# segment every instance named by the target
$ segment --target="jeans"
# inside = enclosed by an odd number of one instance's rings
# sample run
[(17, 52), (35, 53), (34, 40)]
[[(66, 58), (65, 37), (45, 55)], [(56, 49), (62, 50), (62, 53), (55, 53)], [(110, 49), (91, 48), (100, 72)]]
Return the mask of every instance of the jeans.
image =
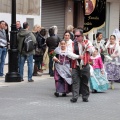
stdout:
[(27, 55), (22, 55), (20, 56), (19, 54), (19, 61), (18, 66), (19, 64), (19, 70), (21, 78), (22, 79), (23, 79), (24, 65), (26, 60), (27, 60), (28, 70), (28, 80), (32, 80), (33, 68), (33, 55), (25, 56)]
[(4, 69), (4, 65), (7, 52), (7, 48), (0, 48), (0, 76), (1, 76), (5, 75), (3, 73)]
[(102, 59), (103, 64), (104, 62), (104, 55), (102, 54), (100, 54)]

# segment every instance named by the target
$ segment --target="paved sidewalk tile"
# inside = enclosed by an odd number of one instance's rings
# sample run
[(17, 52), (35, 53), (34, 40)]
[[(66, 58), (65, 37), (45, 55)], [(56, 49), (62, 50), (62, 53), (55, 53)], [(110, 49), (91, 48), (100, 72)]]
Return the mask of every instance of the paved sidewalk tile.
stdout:
[[(27, 79), (27, 73), (28, 75), (27, 70), (27, 66), (25, 63), (24, 70), (24, 81), (20, 82), (5, 82), (5, 76), (7, 72), (8, 74), (8, 65), (5, 65), (4, 68), (4, 76), (2, 77), (0, 77), (0, 86), (6, 86), (18, 84), (22, 84), (29, 81)], [(50, 77), (48, 73), (48, 70), (44, 70), (43, 73), (38, 72), (38, 74), (43, 75), (41, 76), (33, 76), (33, 80), (35, 81), (42, 80), (46, 79)]]

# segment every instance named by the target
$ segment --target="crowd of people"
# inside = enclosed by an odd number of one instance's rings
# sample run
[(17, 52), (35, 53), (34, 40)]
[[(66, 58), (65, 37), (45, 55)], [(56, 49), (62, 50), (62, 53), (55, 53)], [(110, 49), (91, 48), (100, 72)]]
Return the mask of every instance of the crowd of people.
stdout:
[(72, 99), (69, 100), (73, 103), (77, 102), (78, 98), (81, 93), (83, 101), (84, 102), (88, 102), (88, 100), (90, 92), (89, 90), (91, 89), (92, 94), (93, 93), (104, 92), (109, 89), (109, 88), (113, 90), (114, 88), (113, 82), (119, 82), (120, 80), (120, 71), (119, 73), (120, 65), (120, 50), (119, 46), (120, 44), (120, 40), (119, 38), (120, 32), (113, 32), (113, 35), (110, 35), (110, 38), (105, 41), (101, 32), (96, 33), (96, 38), (93, 42), (93, 43), (88, 39), (86, 39), (83, 33), (83, 29), (75, 29), (72, 35), (74, 36), (73, 39), (74, 37), (73, 41), (71, 38), (71, 34), (68, 30), (64, 32), (63, 38), (60, 42), (58, 46), (58, 47), (55, 48), (54, 53), (53, 59), (54, 63), (54, 72), (55, 86), (56, 90), (54, 94), (57, 97), (61, 96), (65, 97), (68, 93), (72, 92)]
[[(109, 89), (109, 88), (114, 89), (114, 84), (113, 86), (114, 81), (116, 82), (120, 82), (120, 44), (120, 36), (119, 38), (120, 32), (117, 30), (115, 30), (109, 39), (104, 40), (101, 32), (96, 33), (96, 39), (91, 42), (84, 34), (82, 28), (78, 28), (74, 29), (73, 25), (69, 25), (63, 35), (63, 39), (58, 36), (58, 30), (57, 26), (50, 27), (48, 31), (44, 28), (39, 25), (34, 26), (32, 31), (29, 30), (29, 24), (26, 22), (24, 22), (22, 28), (20, 21), (16, 21), (17, 38), (18, 52), (19, 50), (18, 61), (18, 71), (21, 77), (21, 81), (24, 81), (24, 64), (27, 59), (28, 71), (28, 82), (33, 82), (32, 76), (41, 76), (40, 72), (44, 72), (42, 67), (48, 64), (49, 73), (50, 77), (54, 77), (55, 83), (55, 88), (56, 90), (54, 94), (57, 97), (61, 96), (65, 97), (68, 93), (72, 92), (72, 98), (69, 100), (73, 103), (77, 102), (79, 95), (82, 95), (83, 102), (88, 102), (89, 95), (91, 88), (92, 93), (103, 92)], [(4, 21), (0, 21), (0, 77), (4, 76), (4, 65), (8, 47), (9, 43), (9, 32), (7, 23)], [(30, 35), (34, 45), (34, 50), (27, 52), (23, 49), (23, 43), (26, 35)]]

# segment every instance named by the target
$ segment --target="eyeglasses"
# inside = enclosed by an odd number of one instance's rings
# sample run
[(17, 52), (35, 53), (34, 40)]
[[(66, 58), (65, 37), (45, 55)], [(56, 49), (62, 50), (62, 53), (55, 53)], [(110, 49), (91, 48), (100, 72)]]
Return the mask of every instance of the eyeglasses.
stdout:
[(75, 35), (75, 37), (79, 37), (83, 35)]

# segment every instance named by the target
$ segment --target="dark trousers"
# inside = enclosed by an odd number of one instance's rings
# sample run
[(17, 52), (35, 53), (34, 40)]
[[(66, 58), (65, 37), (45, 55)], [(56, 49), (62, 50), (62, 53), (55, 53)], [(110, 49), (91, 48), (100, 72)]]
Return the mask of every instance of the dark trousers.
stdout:
[(53, 59), (52, 61), (53, 57), (51, 56), (49, 56), (49, 72), (50, 76), (53, 76), (54, 75), (53, 68)]
[(100, 54), (102, 59), (103, 64), (104, 62), (104, 55), (102, 54)]
[(74, 98), (78, 99), (79, 95), (79, 92), (81, 92), (82, 96), (82, 98), (84, 98), (88, 99), (89, 95), (88, 79), (86, 76), (81, 76), (80, 73), (80, 69), (78, 66), (76, 69), (72, 69), (72, 78), (73, 82), (72, 87), (72, 92), (73, 98)]

